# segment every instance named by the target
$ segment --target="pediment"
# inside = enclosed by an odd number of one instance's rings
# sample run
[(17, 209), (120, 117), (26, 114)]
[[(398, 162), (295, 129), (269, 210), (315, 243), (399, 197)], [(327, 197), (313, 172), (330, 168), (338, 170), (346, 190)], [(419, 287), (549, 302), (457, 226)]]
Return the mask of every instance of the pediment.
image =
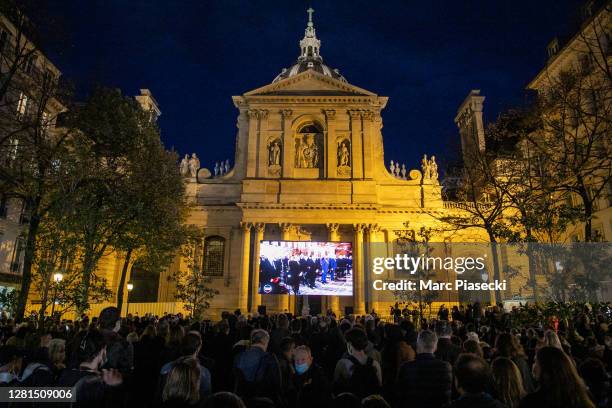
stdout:
[(352, 96), (377, 96), (374, 93), (339, 80), (327, 76), (312, 70), (308, 70), (297, 75), (264, 86), (245, 93), (244, 96), (261, 96), (268, 95), (272, 96), (281, 95), (311, 96), (314, 95), (329, 96), (333, 95)]

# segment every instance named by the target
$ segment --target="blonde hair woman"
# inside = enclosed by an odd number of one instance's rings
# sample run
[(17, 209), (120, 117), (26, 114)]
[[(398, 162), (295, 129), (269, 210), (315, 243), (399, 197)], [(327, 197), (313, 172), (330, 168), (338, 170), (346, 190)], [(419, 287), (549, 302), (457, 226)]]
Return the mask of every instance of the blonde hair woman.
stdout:
[(162, 399), (165, 405), (178, 405), (182, 404), (195, 405), (200, 399), (200, 367), (197, 361), (193, 356), (179, 358), (174, 362), (172, 368), (167, 377), (162, 393)]

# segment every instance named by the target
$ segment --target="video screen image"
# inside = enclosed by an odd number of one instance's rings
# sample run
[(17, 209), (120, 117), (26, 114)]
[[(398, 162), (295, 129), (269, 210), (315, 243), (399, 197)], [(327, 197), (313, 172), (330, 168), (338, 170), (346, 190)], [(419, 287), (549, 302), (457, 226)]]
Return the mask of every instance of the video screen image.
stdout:
[(284, 241), (260, 241), (260, 261), (259, 284), (258, 293), (263, 294), (317, 295), (336, 296), (353, 296), (352, 243), (324, 242)]

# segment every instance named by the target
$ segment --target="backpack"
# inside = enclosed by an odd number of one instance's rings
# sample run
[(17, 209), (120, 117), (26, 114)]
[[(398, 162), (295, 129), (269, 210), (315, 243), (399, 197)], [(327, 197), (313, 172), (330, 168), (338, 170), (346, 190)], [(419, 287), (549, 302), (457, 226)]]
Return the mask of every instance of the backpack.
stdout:
[(381, 390), (380, 387), (376, 368), (373, 364), (373, 359), (368, 356), (365, 364), (360, 363), (354, 356), (349, 355), (348, 358), (353, 364), (353, 369), (350, 381), (350, 391), (359, 397), (363, 398), (373, 394), (379, 394)]

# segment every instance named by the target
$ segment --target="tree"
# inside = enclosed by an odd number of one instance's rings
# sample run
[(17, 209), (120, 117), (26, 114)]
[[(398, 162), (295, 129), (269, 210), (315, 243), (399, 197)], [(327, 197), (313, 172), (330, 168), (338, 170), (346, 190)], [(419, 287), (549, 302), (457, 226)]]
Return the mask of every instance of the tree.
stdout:
[(175, 298), (185, 303), (184, 307), (195, 319), (201, 319), (205, 311), (210, 305), (209, 301), (219, 292), (209, 286), (211, 280), (202, 267), (201, 251), (203, 250), (204, 235), (202, 230), (193, 226), (186, 226), (184, 232), (186, 239), (185, 243), (181, 246), (181, 256), (185, 263), (185, 270), (180, 270), (174, 273), (169, 279), (175, 282), (176, 288)]

